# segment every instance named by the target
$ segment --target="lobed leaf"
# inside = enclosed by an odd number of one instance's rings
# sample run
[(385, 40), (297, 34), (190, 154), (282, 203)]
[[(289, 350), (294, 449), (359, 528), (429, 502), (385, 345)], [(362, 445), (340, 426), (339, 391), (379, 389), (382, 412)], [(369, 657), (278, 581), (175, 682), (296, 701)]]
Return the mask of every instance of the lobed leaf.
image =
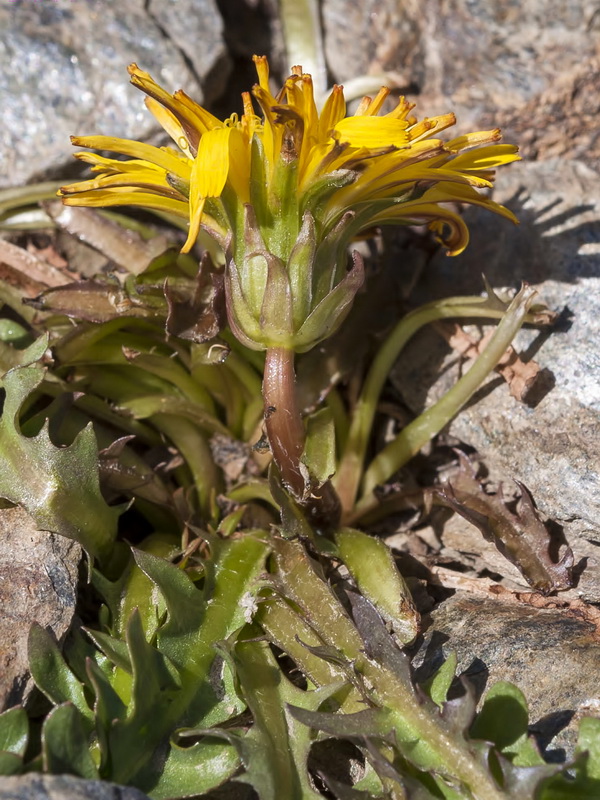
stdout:
[(500, 490), (497, 494), (488, 494), (477, 479), (471, 463), (464, 455), (460, 453), (460, 472), (446, 490), (442, 490), (437, 493), (446, 504), (478, 528), (486, 539), (494, 543), (500, 552), (516, 566), (531, 586), (544, 594), (570, 588), (573, 584), (572, 570), (574, 562), (572, 550), (568, 547), (559, 562), (553, 562), (549, 552), (550, 536), (536, 509), (529, 491), (523, 484), (516, 482), (522, 493), (515, 514), (508, 508)]
[(107, 506), (100, 492), (97, 465), (98, 453), (95, 436), (91, 424), (79, 433), (74, 442), (69, 447), (57, 447), (50, 441), (47, 423), (36, 436), (29, 438), (22, 434), (19, 419), (21, 406), (43, 381), (43, 370), (36, 367), (20, 367), (11, 370), (4, 376), (3, 385), (6, 392), (3, 413), (0, 419), (0, 456), (2, 463), (0, 474), (0, 497), (23, 506), (41, 530), (48, 530), (77, 540), (91, 556), (106, 561), (112, 552), (120, 510)]
[[(156, 534), (144, 550), (134, 550), (135, 560), (131, 574), (118, 585), (100, 582), (112, 597), (114, 624), (120, 626), (123, 613), (137, 603), (127, 624), (125, 649), (118, 638), (101, 632), (89, 633), (116, 666), (112, 672), (107, 673), (88, 662), (88, 675), (96, 696), (95, 720), (102, 758), (101, 767), (103, 776), (120, 783), (133, 783), (156, 797), (177, 797), (179, 791), (188, 795), (193, 785), (207, 791), (225, 780), (239, 765), (237, 752), (232, 745), (205, 738), (191, 748), (182, 748), (172, 739), (177, 729), (190, 726), (205, 729), (240, 713), (244, 706), (235, 694), (232, 679), (214, 645), (231, 634), (244, 623), (244, 597), (252, 592), (269, 550), (261, 532), (223, 540), (210, 537), (212, 557), (205, 562), (203, 586), (199, 588), (182, 568), (153, 553), (169, 551), (172, 544)], [(158, 600), (163, 604), (164, 612), (148, 630), (143, 629), (141, 609), (145, 618)], [(124, 593), (120, 600), (115, 596), (119, 591)]]
[(267, 643), (263, 641), (239, 639), (232, 652), (242, 693), (253, 716), (254, 723), (249, 733), (237, 741), (246, 771), (240, 780), (252, 784), (262, 800), (318, 800), (321, 796), (310, 784), (307, 769), (307, 760), (311, 744), (315, 738), (315, 733), (298, 721), (288, 708), (287, 703), (298, 704), (301, 708), (315, 710), (333, 692), (330, 687), (310, 692), (303, 691), (294, 686), (282, 673)]

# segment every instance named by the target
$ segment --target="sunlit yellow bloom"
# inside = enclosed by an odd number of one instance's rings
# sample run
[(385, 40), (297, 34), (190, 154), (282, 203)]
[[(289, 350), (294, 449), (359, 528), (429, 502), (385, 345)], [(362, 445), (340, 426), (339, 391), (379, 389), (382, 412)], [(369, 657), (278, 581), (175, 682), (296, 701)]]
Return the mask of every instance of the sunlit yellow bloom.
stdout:
[(482, 205), (512, 220), (513, 214), (478, 191), (492, 186), (495, 168), (518, 159), (516, 146), (499, 144), (500, 130), (473, 132), (445, 142), (438, 135), (456, 122), (453, 113), (419, 121), (412, 115), (413, 105), (401, 97), (389, 113), (381, 113), (390, 90), (383, 88), (374, 99), (364, 98), (354, 115), (348, 117), (342, 87), (334, 86), (320, 113), (315, 103), (311, 77), (295, 67), (276, 97), (270, 91), (267, 59), (254, 57), (259, 83), (242, 96), (242, 114), (219, 120), (179, 90), (170, 95), (134, 64), (129, 67), (132, 83), (147, 94), (146, 105), (173, 140), (178, 149), (102, 136), (72, 137), (75, 145), (117, 153), (131, 160), (115, 160), (81, 151), (76, 157), (92, 165), (93, 178), (61, 189), (66, 204), (91, 206), (136, 205), (169, 211), (190, 220), (184, 251), (190, 251), (202, 227), (228, 251), (226, 283), (231, 327), (247, 345), (260, 348), (279, 344), (307, 350), (339, 324), (362, 280), (360, 266), (346, 271), (346, 247), (362, 231), (381, 224), (428, 224), (455, 255), (468, 244), (468, 229), (453, 206), (458, 202)]

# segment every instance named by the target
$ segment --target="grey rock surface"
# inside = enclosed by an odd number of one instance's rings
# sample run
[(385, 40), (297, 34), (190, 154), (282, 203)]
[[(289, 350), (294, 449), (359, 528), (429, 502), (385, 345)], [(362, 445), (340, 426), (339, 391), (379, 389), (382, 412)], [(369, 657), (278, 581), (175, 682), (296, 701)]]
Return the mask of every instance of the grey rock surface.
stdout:
[(106, 782), (85, 780), (66, 775), (55, 776), (36, 774), (29, 774), (18, 777), (0, 777), (0, 800), (148, 800), (147, 796), (136, 788), (119, 786)]
[[(600, 16), (593, 0), (569, 3), (564, 0), (529, 0), (526, 4), (505, 0), (435, 0), (425, 3), (414, 0), (368, 0), (360, 4), (350, 0), (323, 0), (326, 56), (335, 81), (342, 83), (363, 73), (377, 74), (386, 71), (398, 76), (401, 89), (417, 102), (420, 116), (456, 111), (461, 133), (472, 128), (501, 126), (525, 147), (526, 155), (573, 153), (600, 161), (600, 134), (596, 120), (600, 106), (598, 57), (600, 53)], [(357, 31), (365, 32), (356, 46)]]
[(140, 139), (148, 137), (158, 128), (144, 106), (141, 93), (129, 85), (126, 68), (133, 60), (170, 90), (184, 87), (191, 96), (202, 102), (205, 84), (219, 72), (218, 90), (227, 71), (226, 52), (222, 37), (222, 23), (214, 0), (171, 0), (167, 3), (151, 3), (148, 11), (142, 0), (134, 0), (126, 4), (96, 0), (54, 0), (50, 3), (15, 0), (0, 0), (0, 103), (4, 117), (0, 134), (0, 186), (17, 185), (49, 171), (60, 172), (71, 160), (70, 134), (102, 134)]
[(36, 530), (35, 524), (24, 510), (16, 508), (0, 509), (0, 632), (0, 711), (24, 701), (31, 687), (27, 656), (27, 640), (31, 624), (35, 622), (52, 631), (59, 641), (64, 637), (71, 623), (75, 608), (79, 561), (81, 557), (81, 548), (77, 543), (50, 533)]
[(157, 25), (165, 38), (177, 47), (183, 57), (191, 68), (196, 79), (202, 88), (205, 102), (209, 102), (223, 91), (230, 70), (229, 59), (223, 37), (223, 23), (215, 0), (149, 0), (146, 7), (149, 16)]
[(432, 614), (433, 621), (414, 663), (421, 664), (419, 678), (423, 679), (436, 670), (451, 651), (457, 652), (459, 673), (464, 673), (473, 683), (479, 694), (499, 680), (504, 680), (515, 684), (523, 691), (528, 702), (532, 726), (544, 746), (557, 734), (550, 749), (562, 749), (571, 754), (576, 742), (577, 718), (582, 714), (597, 716), (600, 710), (600, 687), (598, 681), (598, 664), (600, 660), (600, 639), (596, 625), (562, 609), (539, 609), (488, 598), (473, 597), (463, 592), (459, 592), (439, 606)]
[[(600, 601), (599, 548), (600, 528), (600, 175), (581, 162), (557, 159), (542, 163), (520, 163), (500, 171), (494, 197), (514, 210), (521, 222), (517, 228), (477, 209), (466, 212), (473, 240), (465, 252), (457, 258), (437, 257), (429, 266), (413, 300), (418, 303), (436, 297), (477, 293), (482, 270), (495, 288), (518, 285), (524, 279), (539, 288), (540, 299), (561, 315), (554, 331), (523, 330), (515, 342), (527, 361), (533, 357), (552, 377), (536, 405), (531, 406), (515, 401), (503, 380), (494, 374), (450, 426), (450, 433), (480, 451), (495, 480), (515, 478), (526, 484), (542, 512), (562, 525), (578, 559), (589, 559), (581, 590), (589, 600)], [(405, 401), (415, 413), (430, 405), (455, 382), (464, 366), (435, 332), (427, 331), (416, 337), (396, 366), (392, 380)]]

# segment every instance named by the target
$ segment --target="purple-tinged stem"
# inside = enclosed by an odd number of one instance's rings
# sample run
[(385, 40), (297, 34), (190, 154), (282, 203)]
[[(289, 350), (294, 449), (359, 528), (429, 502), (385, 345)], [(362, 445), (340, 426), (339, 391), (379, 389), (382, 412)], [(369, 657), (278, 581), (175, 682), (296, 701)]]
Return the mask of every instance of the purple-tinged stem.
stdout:
[(300, 468), (300, 459), (304, 448), (305, 432), (296, 397), (294, 363), (294, 351), (281, 347), (273, 347), (266, 350), (263, 386), (264, 411), (266, 430), (274, 460), (278, 467), (285, 485), (299, 498), (303, 497), (305, 490), (305, 481)]

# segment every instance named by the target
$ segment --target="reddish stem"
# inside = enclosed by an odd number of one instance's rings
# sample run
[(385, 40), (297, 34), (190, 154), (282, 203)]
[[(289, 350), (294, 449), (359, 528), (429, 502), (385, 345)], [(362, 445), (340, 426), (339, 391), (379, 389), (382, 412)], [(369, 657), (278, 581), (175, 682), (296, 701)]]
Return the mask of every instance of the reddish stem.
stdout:
[(305, 488), (305, 481), (300, 469), (300, 458), (304, 449), (305, 437), (304, 427), (296, 399), (294, 364), (294, 352), (286, 348), (274, 347), (266, 349), (266, 357), (263, 384), (264, 413), (267, 434), (273, 457), (280, 471), (283, 481), (292, 492), (299, 498), (303, 496)]

